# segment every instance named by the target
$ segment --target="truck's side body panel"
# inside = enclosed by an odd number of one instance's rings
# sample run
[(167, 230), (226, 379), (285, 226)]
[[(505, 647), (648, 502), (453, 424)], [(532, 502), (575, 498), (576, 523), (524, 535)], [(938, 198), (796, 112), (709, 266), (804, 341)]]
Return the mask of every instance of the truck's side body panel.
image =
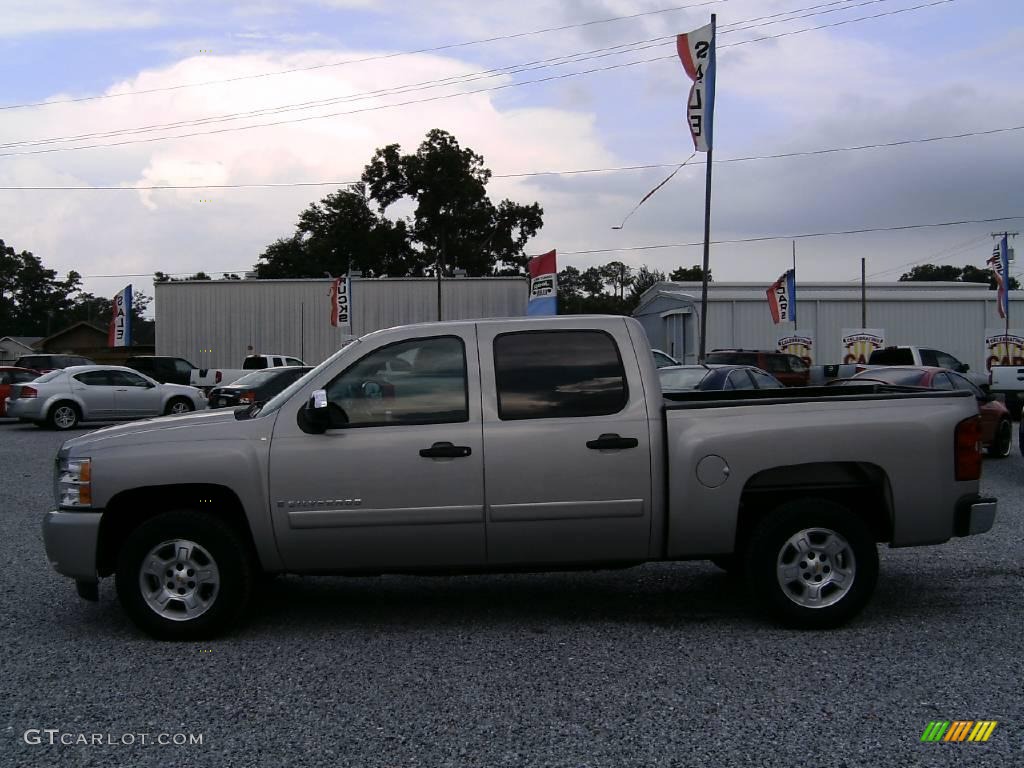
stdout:
[[(703, 407), (669, 408), (667, 418), (670, 499), (668, 557), (679, 557), (726, 553), (733, 551), (741, 496), (752, 477), (770, 469), (822, 463), (866, 463), (879, 467), (888, 482), (893, 505), (898, 512), (893, 525), (892, 546), (904, 546), (944, 542), (953, 535), (954, 502), (962, 496), (977, 491), (977, 483), (954, 481), (954, 431), (957, 423), (972, 414), (965, 397), (926, 394), (922, 396), (866, 398), (862, 396), (755, 403), (705, 403)], [(800, 478), (802, 483), (816, 483), (811, 469)]]

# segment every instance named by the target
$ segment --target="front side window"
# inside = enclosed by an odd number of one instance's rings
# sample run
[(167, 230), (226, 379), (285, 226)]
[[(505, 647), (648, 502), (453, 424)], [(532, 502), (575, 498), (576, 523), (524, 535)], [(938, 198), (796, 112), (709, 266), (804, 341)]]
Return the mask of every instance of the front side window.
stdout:
[(960, 369), (961, 365), (960, 361), (948, 354), (943, 352), (936, 352), (936, 361), (938, 366), (949, 370), (956, 371)]
[(192, 368), (188, 362), (180, 359), (175, 359), (173, 367), (177, 373), (186, 376), (190, 375)]
[(807, 373), (808, 367), (804, 360), (797, 356), (793, 355), (787, 357), (789, 364), (790, 370), (795, 373)]
[(777, 372), (786, 373), (790, 372), (790, 365), (787, 357), (775, 355), (767, 356), (768, 370), (772, 372)]
[(985, 396), (982, 390), (976, 385), (960, 374), (951, 372), (948, 375), (952, 381), (954, 389), (959, 390), (970, 391), (974, 394), (976, 398), (983, 399)]
[(603, 331), (582, 331), (526, 332), (502, 334), (494, 340), (494, 357), (499, 417), (503, 420), (597, 416), (614, 414), (622, 410), (628, 402), (628, 392), (623, 364), (614, 339)]
[(727, 377), (724, 387), (725, 390), (738, 390), (753, 389), (755, 385), (745, 369), (731, 371)]
[(468, 421), (468, 393), (465, 351), (462, 339), (455, 337), (433, 337), (396, 343), (371, 352), (333, 379), (326, 387), (328, 401), (343, 410), (349, 426), (375, 426), (401, 424), (428, 424), (462, 422)]
[(938, 356), (936, 350), (924, 349), (920, 350), (921, 365), (933, 367), (939, 366)]
[(292, 358), (288, 357), (290, 358), (286, 358), (286, 366), (301, 366), (304, 364), (296, 358)]
[(140, 375), (126, 371), (108, 371), (112, 383), (116, 386), (127, 386), (141, 388), (145, 388), (149, 386), (149, 382)]

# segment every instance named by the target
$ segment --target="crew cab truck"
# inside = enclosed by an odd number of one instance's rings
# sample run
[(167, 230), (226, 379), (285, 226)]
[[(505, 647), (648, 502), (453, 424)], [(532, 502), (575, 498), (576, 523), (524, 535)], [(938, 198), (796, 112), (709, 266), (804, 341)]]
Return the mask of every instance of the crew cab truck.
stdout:
[(215, 386), (230, 384), (248, 373), (273, 367), (294, 366), (305, 366), (305, 363), (297, 358), (282, 355), (254, 354), (245, 358), (241, 369), (195, 369), (191, 370), (189, 384), (207, 392)]
[(644, 328), (630, 317), (580, 316), (430, 323), (377, 331), (352, 342), (265, 404), (105, 428), (66, 442), (56, 455), (56, 507), (43, 520), (45, 548), (53, 568), (77, 582), (80, 596), (96, 600), (98, 578), (114, 575), (121, 606), (141, 628), (159, 638), (195, 640), (235, 626), (254, 597), (260, 573), (359, 574), (594, 569), (668, 560), (713, 559), (742, 574), (762, 605), (783, 622), (816, 630), (840, 625), (859, 612), (872, 594), (878, 571), (877, 543), (898, 547), (935, 544), (992, 528), (997, 500), (979, 496), (981, 457), (976, 403), (969, 392), (881, 392), (877, 386), (690, 393), (664, 399)]
[(1013, 419), (1020, 419), (1024, 405), (1024, 366), (994, 365), (990, 369), (990, 382), (989, 389), (992, 394), (1003, 396)]

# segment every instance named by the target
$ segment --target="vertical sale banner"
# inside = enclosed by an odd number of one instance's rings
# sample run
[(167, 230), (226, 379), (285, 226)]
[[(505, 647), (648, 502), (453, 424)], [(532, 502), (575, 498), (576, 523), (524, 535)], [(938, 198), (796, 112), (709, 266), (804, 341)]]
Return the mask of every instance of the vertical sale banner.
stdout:
[(874, 329), (855, 328), (841, 330), (841, 347), (844, 364), (867, 364), (873, 351), (884, 348), (885, 344), (885, 329)]
[(986, 329), (984, 341), (985, 347), (985, 362), (986, 370), (990, 370), (994, 366), (1024, 366), (1024, 329), (1011, 329), (1007, 331), (1003, 329)]
[(556, 250), (529, 259), (528, 266), (530, 281), (529, 296), (527, 308), (527, 314), (532, 316), (557, 315), (557, 277)]
[(773, 323), (778, 324), (782, 322), (796, 322), (796, 291), (795, 270), (790, 269), (784, 273), (767, 289), (766, 294)]
[(791, 354), (801, 358), (807, 366), (813, 365), (814, 353), (814, 336), (813, 332), (802, 331), (780, 334), (777, 338), (776, 350), (781, 353)]
[(108, 328), (108, 346), (114, 348), (131, 346), (132, 287), (128, 285), (114, 296), (112, 300), (112, 313)]
[(677, 53), (686, 73), (693, 82), (687, 102), (687, 120), (696, 152), (708, 152), (713, 146), (713, 128), (715, 93), (715, 73), (716, 61), (714, 24), (708, 24), (694, 31), (676, 36)]
[(351, 280), (347, 277), (338, 277), (332, 281), (330, 296), (331, 313), (330, 320), (332, 327), (343, 327), (351, 334)]

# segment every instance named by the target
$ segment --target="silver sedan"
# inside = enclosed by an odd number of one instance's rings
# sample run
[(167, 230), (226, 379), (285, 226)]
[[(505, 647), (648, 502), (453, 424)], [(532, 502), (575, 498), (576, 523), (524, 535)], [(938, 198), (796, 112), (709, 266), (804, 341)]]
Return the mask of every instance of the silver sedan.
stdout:
[(174, 384), (161, 384), (131, 369), (118, 366), (87, 365), (51, 371), (28, 383), (13, 386), (6, 401), (7, 415), (45, 427), (67, 430), (84, 421), (121, 420), (185, 413), (208, 407), (205, 395), (197, 388)]

